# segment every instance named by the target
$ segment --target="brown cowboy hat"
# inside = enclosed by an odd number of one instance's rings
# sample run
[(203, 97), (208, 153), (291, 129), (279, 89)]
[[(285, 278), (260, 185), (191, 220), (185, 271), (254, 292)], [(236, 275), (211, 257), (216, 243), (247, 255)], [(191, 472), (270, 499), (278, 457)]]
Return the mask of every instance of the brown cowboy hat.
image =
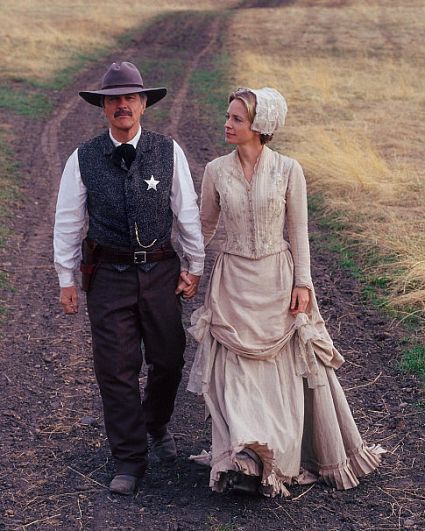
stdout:
[(102, 107), (103, 101), (103, 97), (107, 95), (121, 95), (133, 93), (145, 93), (147, 97), (146, 107), (153, 105), (165, 96), (167, 91), (165, 87), (151, 88), (144, 88), (142, 77), (139, 71), (135, 65), (129, 62), (114, 63), (109, 67), (102, 80), (102, 85), (100, 90), (92, 91), (82, 91), (78, 94), (90, 104)]

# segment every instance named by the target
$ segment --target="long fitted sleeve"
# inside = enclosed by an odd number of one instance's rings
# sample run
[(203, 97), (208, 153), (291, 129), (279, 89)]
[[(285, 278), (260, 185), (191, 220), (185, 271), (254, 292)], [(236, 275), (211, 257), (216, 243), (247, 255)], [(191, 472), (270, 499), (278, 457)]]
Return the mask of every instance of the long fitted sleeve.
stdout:
[(306, 183), (302, 168), (296, 160), (293, 160), (288, 179), (288, 183), (286, 195), (286, 221), (289, 240), (294, 261), (295, 277), (295, 286), (302, 287), (312, 288), (312, 284), (310, 268), (310, 257), (308, 233), (308, 219)]
[(220, 216), (220, 200), (219, 195), (215, 187), (213, 176), (210, 165), (206, 165), (202, 182), (201, 197), (201, 203), (200, 214), (201, 218), (202, 232), (204, 239), (204, 245), (206, 246), (210, 243), (216, 232)]

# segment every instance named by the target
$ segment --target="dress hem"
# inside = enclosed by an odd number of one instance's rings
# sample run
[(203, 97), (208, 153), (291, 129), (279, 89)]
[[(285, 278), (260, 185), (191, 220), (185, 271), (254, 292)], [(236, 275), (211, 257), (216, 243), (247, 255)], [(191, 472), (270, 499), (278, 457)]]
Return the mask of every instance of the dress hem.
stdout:
[[(350, 452), (347, 460), (343, 463), (332, 465), (321, 465), (312, 461), (304, 462), (298, 476), (287, 476), (277, 470), (273, 453), (267, 444), (257, 442), (236, 446), (234, 450), (223, 453), (213, 461), (210, 452), (203, 451), (199, 456), (190, 456), (190, 459), (200, 464), (211, 466), (209, 487), (214, 491), (220, 493), (226, 491), (226, 471), (236, 471), (253, 476), (261, 475), (261, 485), (259, 489), (260, 493), (267, 497), (274, 497), (279, 495), (283, 497), (290, 497), (291, 493), (286, 487), (295, 484), (302, 485), (311, 484), (321, 481), (337, 490), (348, 490), (359, 485), (359, 479), (375, 471), (381, 462), (381, 455), (387, 451), (380, 445), (363, 446)], [(262, 474), (253, 461), (247, 460), (241, 461), (237, 456), (244, 448), (256, 453), (262, 462)]]
[(343, 463), (332, 465), (322, 465), (316, 462), (310, 461), (305, 461), (302, 466), (307, 470), (316, 474), (328, 485), (340, 490), (347, 490), (355, 487), (359, 485), (359, 478), (363, 477), (375, 471), (381, 462), (381, 455), (387, 451), (382, 446), (378, 445), (367, 446), (364, 444), (359, 448), (347, 452), (347, 460)]

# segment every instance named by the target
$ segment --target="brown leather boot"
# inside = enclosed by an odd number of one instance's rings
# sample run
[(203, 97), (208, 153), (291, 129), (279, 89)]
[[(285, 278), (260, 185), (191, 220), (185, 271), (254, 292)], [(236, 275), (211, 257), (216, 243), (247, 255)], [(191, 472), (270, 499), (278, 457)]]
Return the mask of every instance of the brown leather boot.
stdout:
[(165, 463), (172, 463), (176, 460), (177, 456), (177, 451), (175, 441), (173, 435), (166, 430), (164, 434), (159, 436), (155, 436), (150, 434), (148, 437), (149, 443), (149, 449), (150, 455), (154, 460), (159, 461)]
[(137, 490), (138, 485), (140, 478), (136, 476), (125, 474), (117, 474), (112, 480), (109, 486), (110, 493), (112, 493), (129, 496), (134, 494)]

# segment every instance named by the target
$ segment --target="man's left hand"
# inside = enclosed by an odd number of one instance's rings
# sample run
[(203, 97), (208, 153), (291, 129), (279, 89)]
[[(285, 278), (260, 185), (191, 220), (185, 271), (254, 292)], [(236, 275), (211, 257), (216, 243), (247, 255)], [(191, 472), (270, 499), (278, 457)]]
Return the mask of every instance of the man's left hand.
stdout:
[(181, 271), (180, 276), (177, 288), (175, 292), (177, 295), (182, 293), (182, 297), (186, 299), (191, 298), (195, 296), (197, 292), (199, 283), (201, 277), (190, 273), (186, 271)]

